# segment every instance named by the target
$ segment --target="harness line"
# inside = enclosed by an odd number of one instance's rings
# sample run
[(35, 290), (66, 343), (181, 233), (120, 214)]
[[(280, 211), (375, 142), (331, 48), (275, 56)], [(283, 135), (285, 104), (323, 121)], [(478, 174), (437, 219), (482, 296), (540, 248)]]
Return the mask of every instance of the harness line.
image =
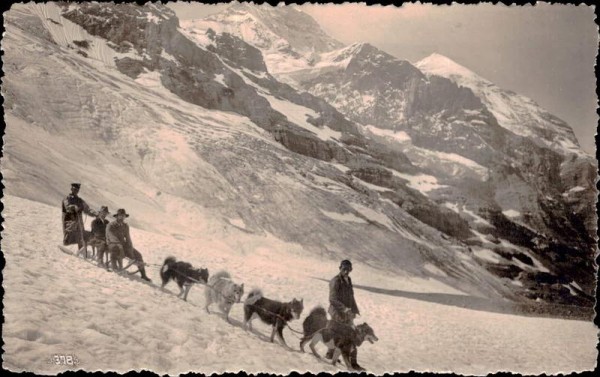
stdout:
[(259, 309), (265, 312), (272, 314), (277, 317), (281, 319), (286, 327), (287, 327), (294, 333), (300, 334), (304, 334), (303, 332), (293, 329), (287, 322), (284, 317), (283, 317), (277, 313), (270, 311), (261, 307), (257, 306), (254, 304), (248, 304), (246, 305), (251, 306), (257, 309)]
[[(176, 270), (171, 270), (174, 272), (192, 281), (192, 283), (197, 284), (204, 285), (204, 286), (209, 288), (223, 297), (227, 299), (230, 304), (232, 304), (241, 303), (236, 301), (234, 297), (228, 296), (223, 293), (207, 283), (206, 281), (206, 283), (202, 281), (195, 279)], [(162, 265), (159, 267), (162, 268)]]

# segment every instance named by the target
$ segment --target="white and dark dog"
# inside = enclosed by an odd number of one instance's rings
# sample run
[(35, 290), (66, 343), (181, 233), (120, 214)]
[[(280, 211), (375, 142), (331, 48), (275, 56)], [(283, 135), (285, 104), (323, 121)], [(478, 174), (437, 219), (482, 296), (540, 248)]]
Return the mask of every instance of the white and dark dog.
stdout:
[(284, 339), (282, 331), (289, 321), (295, 319), (299, 319), (303, 309), (303, 300), (298, 300), (294, 298), (292, 301), (285, 303), (265, 298), (260, 290), (256, 289), (250, 292), (244, 303), (244, 330), (252, 329), (252, 320), (258, 317), (263, 322), (272, 326), (272, 331), (270, 341), (273, 342), (276, 333), (279, 339), (284, 346), (289, 348)]
[(304, 321), (303, 325), (304, 335), (300, 343), (301, 352), (304, 352), (304, 344), (310, 341), (310, 347), (313, 353), (317, 358), (321, 358), (314, 347), (320, 342), (324, 343), (328, 349), (333, 350), (332, 364), (335, 365), (340, 355), (342, 356), (347, 368), (350, 370), (365, 371), (357, 362), (357, 350), (365, 340), (372, 344), (378, 340), (372, 328), (366, 323), (355, 326), (339, 322), (332, 322), (327, 320), (327, 316), (325, 310), (321, 307), (315, 307)]
[(217, 303), (220, 309), (225, 315), (227, 322), (230, 322), (229, 317), (229, 313), (234, 303), (240, 303), (244, 290), (244, 284), (239, 285), (233, 282), (229, 274), (225, 271), (220, 271), (209, 278), (205, 291), (205, 295), (206, 299), (205, 306), (206, 311), (210, 314), (209, 307), (212, 303)]
[(206, 283), (209, 275), (208, 270), (204, 268), (196, 269), (190, 263), (178, 261), (173, 257), (167, 257), (164, 262), (161, 268), (160, 273), (162, 284), (161, 288), (164, 288), (169, 281), (172, 280), (176, 281), (180, 289), (179, 297), (183, 296), (183, 300), (187, 302), (187, 297), (191, 286), (195, 283)]

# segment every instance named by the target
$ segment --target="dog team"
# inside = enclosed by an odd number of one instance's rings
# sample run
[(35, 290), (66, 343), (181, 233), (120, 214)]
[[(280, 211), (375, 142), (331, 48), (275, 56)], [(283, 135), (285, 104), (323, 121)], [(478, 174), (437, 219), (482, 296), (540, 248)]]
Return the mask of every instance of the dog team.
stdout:
[[(319, 306), (313, 309), (303, 323), (303, 336), (300, 342), (300, 348), (304, 353), (304, 345), (309, 342), (311, 350), (316, 357), (321, 358), (315, 347), (321, 341), (328, 349), (326, 357), (335, 365), (341, 355), (348, 369), (361, 371), (365, 369), (357, 363), (357, 349), (365, 340), (371, 343), (378, 341), (372, 328), (366, 323), (354, 326), (353, 320), (359, 313), (354, 297), (352, 283), (349, 274), (352, 270), (352, 264), (348, 259), (340, 263), (340, 272), (330, 281), (329, 308), (331, 319), (327, 320), (327, 314), (323, 308)], [(235, 284), (227, 272), (221, 271), (209, 277), (208, 270), (204, 268), (196, 269), (190, 263), (178, 261), (172, 257), (167, 257), (160, 271), (163, 289), (170, 280), (176, 281), (180, 289), (178, 296), (185, 300), (192, 284), (205, 284), (205, 308), (208, 313), (211, 304), (217, 304), (229, 323), (229, 313), (234, 303), (240, 303), (244, 292), (244, 284)], [(244, 329), (252, 331), (252, 321), (258, 318), (272, 328), (270, 341), (274, 342), (275, 334), (283, 346), (290, 349), (283, 336), (283, 329), (291, 320), (299, 320), (304, 307), (303, 301), (295, 298), (288, 302), (281, 302), (264, 297), (260, 290), (254, 289), (248, 294), (244, 303)]]
[[(308, 343), (314, 355), (321, 359), (314, 346), (322, 342), (328, 349), (326, 356), (334, 366), (341, 355), (348, 369), (360, 371), (366, 370), (357, 363), (357, 349), (365, 341), (372, 343), (378, 341), (373, 329), (366, 323), (355, 326), (354, 320), (360, 313), (355, 300), (352, 283), (349, 275), (352, 270), (352, 263), (348, 260), (343, 260), (339, 267), (339, 273), (329, 283), (329, 320), (324, 308), (318, 306), (312, 310), (303, 322), (303, 336), (300, 342), (300, 349), (304, 353), (304, 345)], [(81, 184), (71, 183), (71, 193), (62, 201), (63, 245), (78, 244), (78, 255), (87, 252), (86, 244), (98, 251), (96, 257), (99, 264), (107, 268), (122, 271), (135, 263), (143, 280), (151, 281), (146, 275), (142, 255), (133, 246), (129, 232), (129, 226), (123, 220), (130, 215), (123, 209), (119, 209), (115, 215), (115, 220), (111, 222), (105, 219), (109, 212), (107, 207), (103, 206), (97, 211), (92, 210), (83, 199), (78, 196)], [(209, 271), (205, 268), (194, 268), (190, 263), (178, 261), (173, 257), (167, 257), (160, 270), (163, 289), (172, 279), (180, 288), (179, 296), (185, 301), (193, 284), (205, 284), (205, 309), (209, 313), (210, 304), (216, 304), (229, 323), (229, 313), (233, 305), (241, 302), (244, 291), (244, 284), (235, 284), (227, 272), (221, 271), (209, 277)], [(270, 341), (274, 342), (275, 334), (284, 347), (289, 348), (283, 336), (283, 330), (291, 320), (299, 320), (304, 307), (303, 300), (294, 299), (289, 302), (281, 302), (264, 297), (260, 290), (256, 289), (250, 292), (244, 302), (244, 329), (252, 331), (252, 321), (257, 318), (272, 327)], [(83, 213), (97, 217), (92, 223), (92, 232), (84, 231)], [(123, 267), (124, 256), (132, 261), (128, 267)], [(110, 256), (110, 264), (104, 261), (104, 255)]]

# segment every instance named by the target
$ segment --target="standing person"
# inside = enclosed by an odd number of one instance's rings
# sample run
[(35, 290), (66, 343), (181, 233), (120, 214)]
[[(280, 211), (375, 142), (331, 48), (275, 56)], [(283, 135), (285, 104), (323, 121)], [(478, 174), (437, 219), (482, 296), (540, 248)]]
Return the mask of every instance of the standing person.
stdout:
[[(351, 279), (349, 275), (352, 270), (352, 264), (350, 260), (344, 260), (340, 263), (339, 270), (339, 274), (334, 277), (330, 282), (329, 289), (329, 296), (330, 306), (328, 311), (332, 318), (330, 324), (331, 328), (341, 332), (354, 331), (354, 326), (353, 321), (356, 316), (360, 314), (354, 296), (353, 288)], [(350, 356), (350, 361), (355, 369), (361, 368), (357, 362), (357, 352), (355, 347)], [(333, 357), (333, 349), (327, 351), (326, 357), (330, 359)]]
[(106, 226), (106, 239), (109, 253), (111, 254), (111, 263), (114, 270), (119, 271), (123, 269), (123, 258), (126, 257), (130, 258), (135, 263), (138, 268), (142, 278), (147, 281), (151, 281), (146, 275), (143, 259), (140, 252), (133, 248), (128, 224), (123, 220), (130, 215), (123, 209), (118, 209), (117, 213), (113, 216), (117, 218)]
[(355, 300), (352, 283), (349, 275), (352, 270), (352, 263), (348, 260), (343, 260), (340, 265), (339, 270), (339, 274), (334, 277), (330, 282), (329, 300), (330, 302), (329, 313), (332, 317), (333, 321), (341, 322), (347, 324), (353, 325), (353, 319), (360, 313)]
[(91, 227), (92, 236), (88, 243), (93, 246), (97, 249), (97, 260), (99, 265), (108, 268), (108, 263), (104, 264), (104, 257), (105, 253), (107, 254), (106, 232), (106, 228), (109, 222), (105, 217), (110, 213), (107, 206), (101, 206), (98, 212), (97, 218), (92, 222)]
[(63, 236), (63, 245), (78, 244), (78, 254), (82, 253), (82, 251), (86, 249), (86, 241), (91, 236), (90, 232), (85, 231), (82, 213), (85, 213), (91, 216), (97, 216), (97, 213), (89, 207), (87, 203), (81, 198), (78, 195), (81, 185), (80, 183), (71, 183), (71, 192), (62, 202), (62, 214)]

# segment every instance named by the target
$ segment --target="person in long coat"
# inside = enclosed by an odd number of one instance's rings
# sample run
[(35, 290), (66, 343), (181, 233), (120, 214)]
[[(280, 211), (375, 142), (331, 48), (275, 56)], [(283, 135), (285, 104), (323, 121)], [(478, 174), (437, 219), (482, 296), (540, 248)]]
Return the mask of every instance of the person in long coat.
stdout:
[(92, 210), (86, 202), (80, 197), (78, 195), (81, 185), (80, 183), (71, 183), (71, 192), (62, 202), (62, 214), (63, 236), (63, 245), (68, 246), (66, 245), (78, 244), (78, 254), (84, 249), (87, 241), (92, 234), (84, 229), (83, 213), (96, 217), (98, 215), (96, 211)]
[(341, 263), (339, 268), (340, 272), (330, 281), (329, 300), (330, 304), (329, 313), (334, 321), (350, 324), (352, 324), (355, 317), (360, 314), (354, 296), (352, 281), (349, 275), (352, 270), (352, 263), (348, 260), (343, 260)]
[[(352, 281), (349, 275), (352, 270), (352, 264), (350, 260), (343, 260), (340, 264), (339, 269), (340, 273), (331, 279), (329, 286), (329, 300), (330, 304), (328, 312), (332, 316), (329, 325), (332, 330), (342, 333), (352, 332), (355, 331), (353, 322), (354, 318), (360, 314), (354, 295)], [(360, 370), (363, 369), (357, 362), (357, 351), (355, 348), (350, 355), (350, 360), (353, 367)], [(333, 349), (327, 351), (326, 358), (333, 358)]]

